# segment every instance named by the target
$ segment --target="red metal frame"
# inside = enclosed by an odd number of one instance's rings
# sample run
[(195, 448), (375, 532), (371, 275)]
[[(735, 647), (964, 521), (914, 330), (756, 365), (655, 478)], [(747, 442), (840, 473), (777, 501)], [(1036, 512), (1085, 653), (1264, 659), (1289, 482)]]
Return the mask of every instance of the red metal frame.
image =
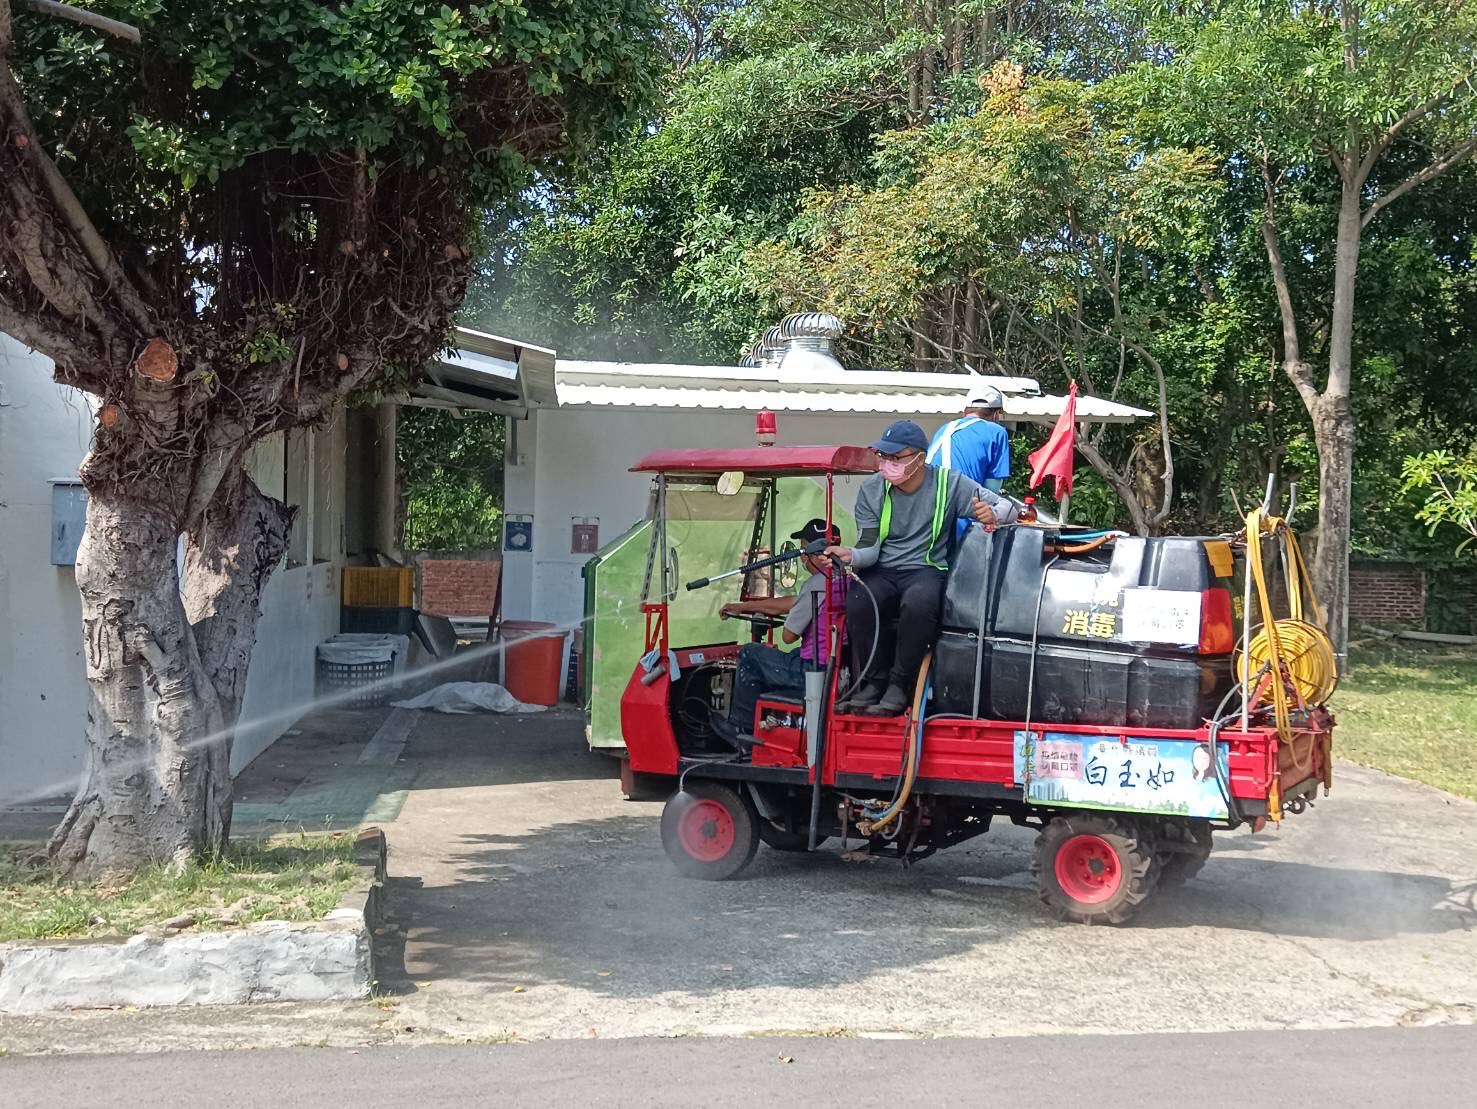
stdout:
[(868, 448), (852, 446), (800, 446), (796, 447), (771, 447), (665, 450), (649, 454), (631, 468), (631, 472), (660, 472), (674, 475), (687, 474), (715, 474), (738, 471), (754, 475), (770, 475), (819, 473), (868, 474), (877, 471), (876, 455)]

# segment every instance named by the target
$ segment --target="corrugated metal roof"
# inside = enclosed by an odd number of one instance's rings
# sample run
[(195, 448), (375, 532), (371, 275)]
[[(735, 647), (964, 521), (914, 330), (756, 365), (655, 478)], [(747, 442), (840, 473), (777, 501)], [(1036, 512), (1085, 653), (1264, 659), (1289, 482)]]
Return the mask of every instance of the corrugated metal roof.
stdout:
[[(1035, 379), (1023, 377), (809, 367), (803, 374), (774, 367), (712, 366), (557, 359), (552, 350), (464, 328), (457, 329), (459, 347), (428, 369), (429, 378), (412, 391), (429, 401), (521, 415), (538, 407), (613, 407), (665, 410), (775, 411), (942, 416), (959, 412), (971, 391), (988, 384), (1002, 391), (1008, 418), (1049, 423), (1061, 413), (1066, 398), (1042, 394)], [(1093, 397), (1079, 395), (1078, 414), (1083, 421), (1125, 423), (1153, 415), (1146, 410)]]
[[(573, 384), (559, 378), (557, 388), (559, 407), (615, 407), (673, 410), (700, 409), (746, 411), (770, 410), (822, 413), (870, 413), (908, 415), (947, 415), (959, 412), (965, 399), (963, 393), (811, 391), (790, 391), (734, 387), (692, 388), (605, 384)], [(1024, 420), (1049, 422), (1059, 416), (1067, 398), (1053, 395), (1019, 396), (1005, 395), (1005, 411), (1008, 417)], [(1088, 396), (1078, 396), (1078, 419), (1094, 422), (1129, 422), (1153, 415), (1145, 410)]]

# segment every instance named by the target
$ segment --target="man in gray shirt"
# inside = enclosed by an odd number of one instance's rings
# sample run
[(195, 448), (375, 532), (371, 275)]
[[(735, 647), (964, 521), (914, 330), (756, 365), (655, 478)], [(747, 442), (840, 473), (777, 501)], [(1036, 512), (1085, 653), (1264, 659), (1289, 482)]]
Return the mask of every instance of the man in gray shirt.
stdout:
[[(882, 625), (878, 628), (871, 604), (861, 589), (852, 590), (847, 599), (847, 626), (856, 674), (872, 653), (872, 664), (843, 710), (883, 716), (899, 715), (906, 710), (923, 658), (937, 637), (946, 577), (956, 533), (955, 520), (977, 522), (987, 529), (1016, 520), (1016, 504), (957, 472), (925, 464), (929, 439), (916, 423), (902, 419), (891, 424), (872, 448), (879, 458), (879, 473), (863, 481), (854, 510), (860, 539), (854, 548), (832, 547), (827, 551), (853, 567), (875, 598)], [(892, 617), (897, 617), (897, 633), (890, 632)]]

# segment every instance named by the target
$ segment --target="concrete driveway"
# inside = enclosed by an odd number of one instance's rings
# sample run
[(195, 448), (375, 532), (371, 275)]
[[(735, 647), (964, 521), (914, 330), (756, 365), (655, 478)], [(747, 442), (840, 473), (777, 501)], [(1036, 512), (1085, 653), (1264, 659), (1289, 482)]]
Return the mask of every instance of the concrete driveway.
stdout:
[(1276, 833), (1225, 835), (1199, 880), (1164, 896), (1129, 928), (1099, 929), (1057, 923), (1039, 908), (1027, 876), (1033, 833), (1007, 826), (906, 871), (893, 862), (847, 863), (836, 848), (801, 857), (764, 849), (742, 880), (710, 884), (679, 878), (658, 843), (659, 805), (623, 801), (608, 760), (584, 752), (578, 722), (572, 719), (456, 720), (424, 719), (408, 750), (422, 769), (391, 834), (395, 910), (405, 931), (402, 975), (382, 977), (401, 998), (398, 1013), (418, 1029), (541, 1037), (839, 1031), (947, 1035), (1193, 1030), (1471, 1022), (1477, 1015), (1477, 805), (1407, 782), (1345, 765), (1329, 798)]
[[(905, 871), (896, 862), (847, 862), (834, 847), (806, 857), (764, 849), (741, 880), (718, 884), (681, 879), (666, 859), (657, 836), (660, 804), (624, 802), (611, 760), (585, 751), (580, 721), (568, 714), (515, 718), (423, 716), (399, 759), (356, 758), (354, 743), (328, 747), (334, 766), (315, 770), (281, 752), (266, 755), (304, 779), (297, 793), (321, 797), (313, 778), (353, 764), (362, 802), (389, 818), (392, 929), (381, 938), (381, 998), (374, 1004), (62, 1017), (0, 1022), (0, 1045), (12, 1051), (178, 1045), (209, 1046), (784, 1033), (895, 1036), (955, 1036), (1453, 1024), (1477, 1023), (1477, 804), (1351, 766), (1341, 766), (1331, 796), (1278, 832), (1225, 834), (1200, 878), (1162, 896), (1126, 929), (1058, 924), (1039, 907), (1027, 876), (1033, 834), (1007, 825)], [(381, 765), (385, 794), (376, 800), (361, 779)]]

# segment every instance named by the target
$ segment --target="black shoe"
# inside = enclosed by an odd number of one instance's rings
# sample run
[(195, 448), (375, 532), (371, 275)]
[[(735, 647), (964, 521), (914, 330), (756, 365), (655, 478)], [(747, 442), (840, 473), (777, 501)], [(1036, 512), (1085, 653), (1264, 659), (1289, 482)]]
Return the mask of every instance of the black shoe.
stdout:
[(866, 715), (885, 717), (896, 717), (904, 714), (908, 706), (908, 696), (901, 686), (894, 683), (889, 685), (879, 701), (864, 710)]
[(738, 729), (729, 718), (714, 711), (709, 718), (710, 727), (717, 737), (736, 750), (744, 750), (743, 743), (744, 738), (748, 738), (748, 743), (752, 745), (754, 741), (751, 737), (742, 737)]
[(844, 701), (837, 704), (837, 711), (848, 713), (855, 713), (860, 712), (876, 704), (882, 697), (886, 689), (885, 682), (869, 680), (865, 682)]

